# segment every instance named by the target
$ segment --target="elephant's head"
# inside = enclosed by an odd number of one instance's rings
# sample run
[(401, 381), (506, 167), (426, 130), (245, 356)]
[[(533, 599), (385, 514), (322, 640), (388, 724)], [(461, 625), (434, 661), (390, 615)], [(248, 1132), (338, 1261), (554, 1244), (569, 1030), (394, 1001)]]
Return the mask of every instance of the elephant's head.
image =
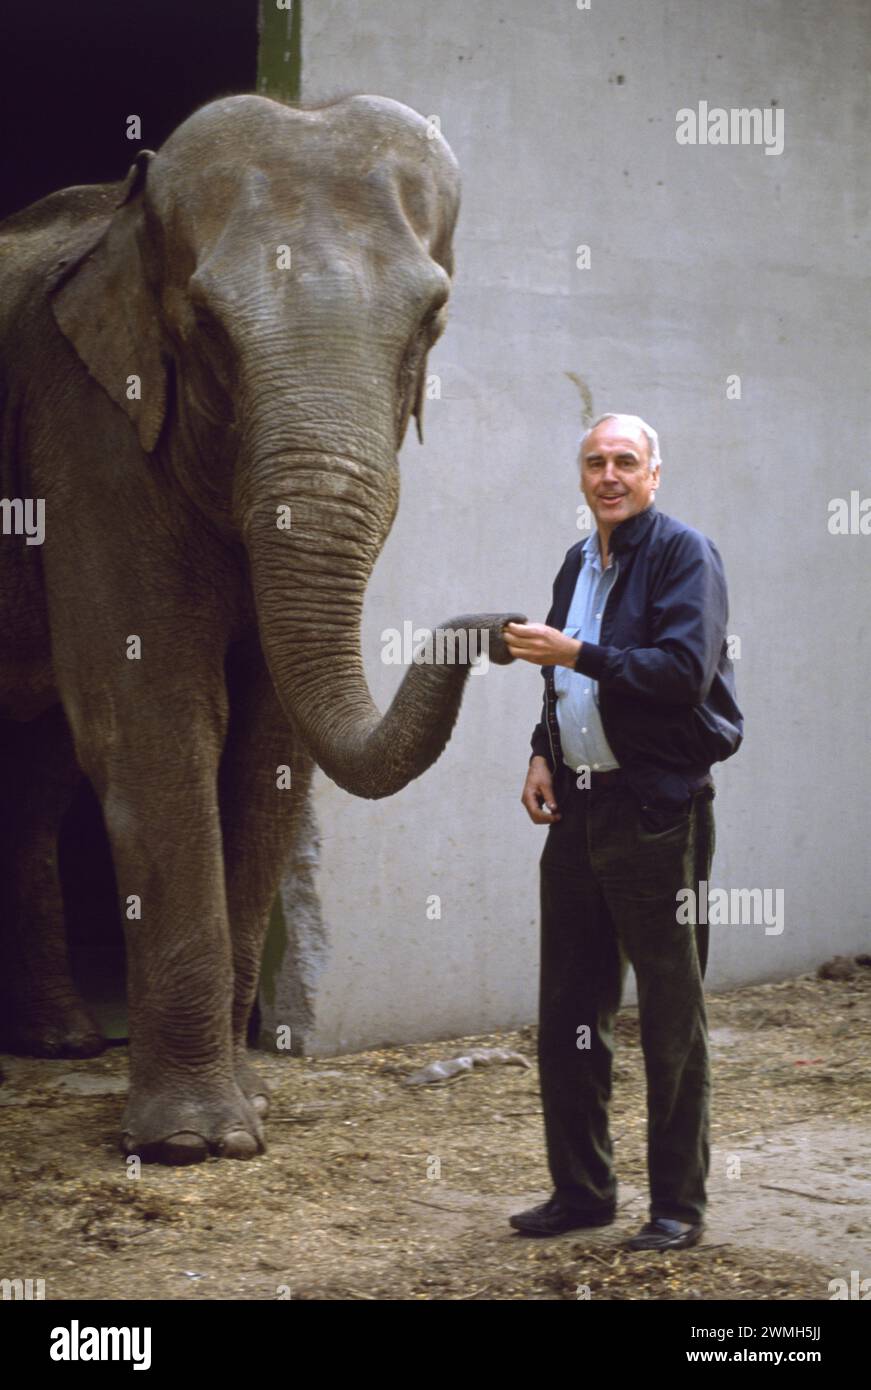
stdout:
[[(453, 265), (451, 240), (460, 200), (457, 164), (445, 141), (421, 116), (391, 100), (359, 95), (316, 109), (295, 109), (256, 95), (211, 102), (185, 121), (156, 153), (142, 152), (119, 192), (118, 205), (99, 241), (71, 266), (52, 296), (56, 321), (98, 382), (129, 416), (146, 454), (154, 454), (218, 531), (238, 537), (247, 553), (262, 645), (284, 709), (328, 775), (354, 794), (378, 798), (398, 790), (440, 756), (458, 711), (469, 662), (413, 665), (383, 719), (371, 700), (360, 656), (360, 622), (366, 583), (395, 516), (399, 490), (397, 453), (413, 413), (420, 431), (428, 350), (443, 330)], [(491, 661), (510, 662), (500, 629), (514, 614), (457, 617), (444, 626), (485, 629)]]

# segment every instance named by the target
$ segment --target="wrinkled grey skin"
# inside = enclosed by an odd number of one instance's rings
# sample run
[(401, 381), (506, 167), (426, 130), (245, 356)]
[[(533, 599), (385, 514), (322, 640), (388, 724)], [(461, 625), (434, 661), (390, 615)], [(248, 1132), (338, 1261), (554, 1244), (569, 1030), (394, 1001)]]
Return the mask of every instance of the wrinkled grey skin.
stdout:
[[(451, 237), (458, 208), (458, 174), (452, 153), (415, 112), (387, 99), (360, 96), (314, 110), (292, 109), (257, 96), (211, 102), (182, 124), (156, 155), (144, 151), (122, 184), (64, 189), (0, 225), (0, 352), (2, 356), (2, 496), (46, 499), (45, 544), (0, 536), (0, 741), (3, 757), (4, 903), (16, 1044), (37, 1053), (86, 1055), (103, 1045), (69, 978), (56, 867), (57, 825), (83, 769), (100, 798), (112, 849), (127, 940), (131, 1086), (123, 1124), (123, 1149), (163, 1162), (187, 1162), (214, 1153), (245, 1159), (261, 1150), (268, 1094), (246, 1059), (245, 1039), (268, 917), (315, 761), (345, 790), (369, 799), (394, 794), (439, 758), (457, 717), (469, 665), (412, 665), (383, 718), (371, 700), (361, 661), (360, 626), (365, 587), (397, 511), (399, 445), (422, 400), (427, 350), (443, 328), (452, 267)], [(491, 661), (510, 662), (500, 629), (514, 614), (443, 619), (441, 626), (486, 628)], [(293, 790), (277, 789), (277, 768), (292, 766)], [(141, 920), (126, 920), (129, 896), (141, 899)], [(141, 660), (128, 659), (129, 637), (141, 638)], [(291, 529), (277, 526), (278, 509), (290, 504)], [(281, 246), (291, 248), (291, 269), (276, 266)], [(141, 399), (127, 398), (131, 375), (141, 380)]]

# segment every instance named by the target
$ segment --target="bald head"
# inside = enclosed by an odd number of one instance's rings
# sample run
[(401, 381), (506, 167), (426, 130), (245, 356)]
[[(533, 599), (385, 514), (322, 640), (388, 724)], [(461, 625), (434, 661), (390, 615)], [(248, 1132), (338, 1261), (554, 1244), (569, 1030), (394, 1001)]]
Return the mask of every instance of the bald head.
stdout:
[(621, 413), (607, 413), (600, 416), (591, 426), (581, 433), (578, 442), (578, 457), (582, 458), (585, 446), (590, 436), (605, 422), (613, 420), (620, 431), (641, 436), (647, 443), (648, 472), (661, 465), (658, 434), (655, 429), (637, 415)]

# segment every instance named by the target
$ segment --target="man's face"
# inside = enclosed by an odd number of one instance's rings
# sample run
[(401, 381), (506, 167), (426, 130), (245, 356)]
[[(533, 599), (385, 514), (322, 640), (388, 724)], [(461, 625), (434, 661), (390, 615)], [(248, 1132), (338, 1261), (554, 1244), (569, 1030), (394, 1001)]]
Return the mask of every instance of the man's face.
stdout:
[(648, 472), (649, 444), (644, 432), (618, 418), (603, 421), (588, 437), (584, 446), (581, 464), (581, 485), (584, 496), (599, 526), (609, 531), (621, 522), (648, 507), (659, 484), (659, 468)]

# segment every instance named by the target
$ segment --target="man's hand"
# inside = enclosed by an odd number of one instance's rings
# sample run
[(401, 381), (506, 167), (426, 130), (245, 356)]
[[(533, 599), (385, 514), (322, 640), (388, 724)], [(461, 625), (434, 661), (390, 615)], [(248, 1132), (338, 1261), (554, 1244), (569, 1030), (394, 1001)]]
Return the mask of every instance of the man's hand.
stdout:
[(542, 624), (528, 623), (523, 624), (510, 622), (504, 626), (504, 636), (506, 644), (513, 657), (523, 659), (537, 665), (558, 665), (573, 669), (582, 645), (581, 641), (567, 636), (561, 631)]
[(561, 815), (558, 811), (554, 795), (551, 772), (547, 761), (544, 757), (537, 755), (532, 757), (523, 790), (521, 800), (531, 819), (536, 824), (547, 824), (561, 819)]

